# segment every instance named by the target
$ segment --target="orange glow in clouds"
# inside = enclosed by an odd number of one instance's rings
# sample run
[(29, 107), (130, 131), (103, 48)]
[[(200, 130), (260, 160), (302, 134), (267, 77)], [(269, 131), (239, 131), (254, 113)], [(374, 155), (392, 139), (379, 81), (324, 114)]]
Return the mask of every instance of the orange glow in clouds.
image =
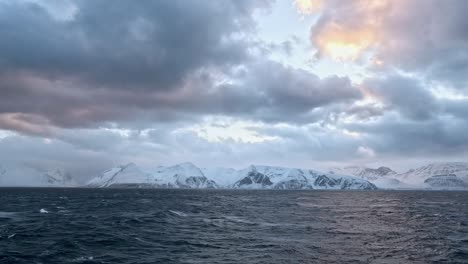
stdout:
[(375, 39), (375, 34), (372, 29), (364, 28), (352, 31), (344, 28), (337, 24), (330, 24), (316, 35), (313, 41), (320, 51), (321, 55), (325, 55), (337, 60), (349, 60), (353, 61), (359, 58), (363, 51), (370, 47)]
[[(296, 7), (301, 14), (309, 14), (321, 8), (322, 10), (333, 9), (334, 18), (320, 24), (312, 30), (311, 41), (318, 50), (320, 56), (324, 56), (341, 61), (354, 61), (358, 59), (367, 51), (374, 47), (381, 39), (380, 35), (383, 18), (392, 5), (396, 5), (399, 1), (377, 0), (355, 0), (345, 1), (331, 2), (327, 2), (316, 0), (296, 0)], [(380, 60), (379, 63), (384, 63)]]

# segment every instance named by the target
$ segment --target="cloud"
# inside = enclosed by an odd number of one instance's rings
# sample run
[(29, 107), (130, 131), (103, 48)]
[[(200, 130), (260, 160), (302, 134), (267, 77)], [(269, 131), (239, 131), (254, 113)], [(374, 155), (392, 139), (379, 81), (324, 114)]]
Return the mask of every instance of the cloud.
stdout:
[(59, 140), (53, 140), (21, 135), (8, 135), (7, 137), (0, 139), (0, 165), (18, 165), (32, 167), (47, 170), (57, 168), (65, 169), (71, 171), (77, 180), (85, 180), (103, 171), (105, 167), (112, 167), (116, 162), (120, 162), (119, 157), (109, 155), (109, 153), (96, 152), (77, 148), (73, 145)]
[[(271, 122), (312, 122), (319, 118), (316, 113), (321, 108), (350, 101), (361, 97), (360, 91), (352, 85), (348, 78), (334, 76), (322, 79), (310, 72), (285, 66), (256, 54), (252, 49), (261, 49), (262, 45), (249, 39), (255, 28), (253, 14), (258, 8), (269, 8), (269, 1), (229, 1), (223, 2), (177, 1), (120, 1), (111, 5), (107, 1), (70, 1), (66, 4), (49, 6), (53, 3), (25, 1), (21, 2), (8, 1), (0, 3), (0, 32), (4, 37), (0, 44), (0, 87), (2, 94), (0, 101), (0, 127), (30, 134), (50, 135), (60, 128), (78, 128), (108, 126), (116, 122), (121, 126), (143, 127), (155, 122), (176, 122), (199, 119), (206, 115), (224, 115)], [(65, 18), (57, 18), (52, 14), (59, 9), (75, 10)], [(288, 43), (281, 47), (287, 52), (292, 49)], [(30, 25), (35, 25), (35, 30), (30, 30)]]
[[(431, 157), (435, 158), (460, 157), (466, 156), (468, 144), (468, 139), (463, 131), (468, 128), (468, 121), (467, 117), (468, 111), (466, 97), (444, 97), (443, 93), (437, 96), (427, 84), (418, 78), (391, 73), (386, 76), (368, 78), (361, 83), (365, 95), (377, 101), (381, 106), (376, 106), (372, 104), (354, 106), (343, 110), (345, 114), (343, 118), (337, 121), (335, 125), (339, 127), (359, 134), (363, 143), (375, 152), (377, 157), (391, 159), (406, 157)], [(350, 116), (354, 117), (351, 123), (346, 121)]]
[(432, 94), (421, 82), (416, 79), (397, 75), (391, 75), (389, 76), (367, 79), (361, 84), (369, 93), (376, 97), (390, 108), (401, 113), (406, 117), (412, 119), (421, 120), (430, 119), (440, 111), (436, 100)]
[[(111, 4), (105, 0), (86, 1), (0, 0), (0, 128), (11, 132), (0, 134), (0, 161), (5, 162), (26, 162), (35, 166), (53, 166), (69, 168), (84, 179), (113, 165), (132, 161), (149, 166), (189, 160), (201, 165), (240, 166), (258, 163), (303, 167), (323, 167), (327, 164), (363, 163), (415, 159), (467, 157), (468, 139), (463, 132), (468, 128), (468, 104), (465, 87), (467, 66), (466, 1), (449, 0), (444, 4), (434, 0), (393, 1), (295, 1), (301, 15), (314, 15), (309, 37), (324, 68), (319, 76), (309, 69), (291, 67), (275, 60), (275, 56), (296, 58), (308, 56), (297, 37), (261, 42), (256, 22), (256, 12), (270, 8), (272, 1), (210, 1), (188, 0), (138, 1), (122, 0)], [(334, 65), (359, 67), (360, 78), (334, 75)], [(331, 64), (327, 57), (337, 60)]]
[(226, 101), (222, 101), (227, 114), (234, 112), (238, 112), (241, 116), (267, 122), (280, 122), (301, 123), (314, 122), (318, 120), (313, 111), (319, 111), (321, 107), (326, 107), (331, 105), (348, 102), (361, 98), (361, 93), (359, 89), (351, 84), (350, 78), (333, 76), (328, 78), (321, 79), (317, 76), (307, 71), (284, 66), (282, 64), (270, 61), (260, 61), (251, 65), (241, 74), (239, 82), (226, 86), (227, 90)]
[(318, 50), (318, 56), (327, 56), (337, 59), (353, 60), (364, 59), (371, 54), (372, 62), (381, 67), (396, 67), (402, 70), (422, 74), (428, 79), (448, 83), (462, 89), (467, 88), (468, 80), (466, 74), (468, 55), (468, 35), (465, 29), (468, 25), (468, 21), (465, 15), (468, 10), (468, 2), (461, 0), (451, 0), (442, 2), (435, 0), (417, 0), (413, 1), (399, 0), (368, 0), (346, 1), (332, 0), (323, 2), (319, 20), (311, 29), (311, 40)]
[(26, 134), (37, 135), (48, 136), (52, 135), (52, 129), (48, 125), (48, 121), (43, 118), (43, 117), (30, 114), (14, 113), (10, 113), (8, 114), (4, 114), (0, 115), (0, 127), (10, 130), (15, 131), (21, 131)]
[(436, 158), (445, 157), (459, 157), (466, 155), (466, 151), (468, 144), (468, 140), (463, 131), (468, 128), (468, 121), (450, 117), (438, 118), (422, 121), (403, 120), (396, 114), (389, 114), (384, 117), (373, 122), (358, 124), (357, 123), (348, 125), (347, 128), (362, 134), (366, 137), (365, 142), (378, 153), (390, 157), (431, 157)]
[(357, 150), (357, 154), (360, 155), (364, 156), (365, 157), (375, 157), (375, 155), (376, 155), (374, 150), (368, 147), (363, 146), (359, 146)]
[[(349, 78), (333, 77), (321, 79), (315, 75), (303, 70), (287, 67), (279, 63), (268, 60), (260, 60), (254, 63), (245, 64), (240, 72), (224, 77), (231, 81), (219, 82), (216, 74), (204, 71), (192, 75), (177, 89), (152, 93), (140, 93), (129, 90), (113, 91), (87, 87), (83, 88), (77, 83), (58, 80), (53, 81), (19, 73), (0, 75), (3, 96), (0, 99), (0, 127), (27, 133), (51, 134), (55, 128), (94, 127), (105, 126), (117, 122), (124, 126), (138, 126), (154, 122), (175, 122), (201, 119), (203, 115), (225, 115), (272, 122), (291, 122), (295, 123), (314, 122), (318, 117), (315, 111), (328, 106), (352, 101), (361, 97), (361, 91), (350, 83)], [(138, 117), (137, 122), (133, 121), (134, 117)]]
[[(235, 34), (245, 34), (254, 29), (252, 14), (256, 8), (269, 6), (267, 1), (229, 1), (223, 2), (177, 1), (139, 1), (137, 5), (132, 1), (120, 1), (110, 4), (106, 1), (74, 1), (77, 10), (72, 20), (55, 20), (44, 6), (33, 2), (2, 2), (0, 8), (0, 22), (3, 39), (0, 45), (2, 59), (0, 65), (3, 69), (28, 71), (36, 75), (80, 80), (85, 83), (116, 89), (131, 89), (158, 90), (173, 89), (182, 81), (187, 74), (202, 67), (214, 66), (221, 67), (239, 63), (247, 58), (248, 42), (245, 38), (236, 37)], [(31, 30), (33, 24), (35, 29)]]
[(314, 13), (320, 10), (324, 4), (323, 1), (324, 0), (295, 0), (295, 2), (294, 3), (296, 8), (299, 13), (306, 15)]

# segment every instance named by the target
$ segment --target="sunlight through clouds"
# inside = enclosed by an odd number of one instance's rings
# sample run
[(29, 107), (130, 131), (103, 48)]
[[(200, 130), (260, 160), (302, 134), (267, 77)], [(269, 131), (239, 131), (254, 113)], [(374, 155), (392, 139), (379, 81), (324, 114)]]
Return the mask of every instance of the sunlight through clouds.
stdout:
[(274, 136), (263, 135), (252, 129), (262, 127), (261, 123), (245, 121), (235, 120), (228, 118), (206, 118), (205, 122), (186, 129), (187, 130), (195, 132), (198, 136), (210, 142), (234, 141), (244, 143), (259, 143), (276, 140), (278, 138)]
[(412, 160), (465, 159), (468, 155), (468, 106), (468, 44), (467, 23), (468, 1), (460, 0), (245, 0), (200, 1), (196, 0), (120, 1), (92, 0), (0, 0), (0, 59), (0, 147), (5, 157), (17, 160), (37, 159), (30, 150), (34, 145), (37, 153), (48, 153), (57, 163), (74, 165), (77, 155), (81, 160), (94, 162), (87, 170), (105, 169), (109, 162), (155, 160), (171, 163), (192, 159), (201, 165), (211, 164), (214, 156), (222, 164), (270, 163), (283, 162), (282, 154), (304, 168), (315, 162), (351, 163), (378, 159), (381, 163)]
[(312, 37), (312, 41), (318, 46), (320, 56), (328, 56), (339, 61), (354, 61), (360, 58), (363, 54), (372, 44), (375, 40), (375, 33), (369, 29), (362, 29), (357, 31), (351, 32), (337, 24), (331, 24), (317, 32), (317, 35)]
[(323, 0), (296, 0), (294, 4), (298, 12), (304, 15), (308, 15), (316, 12), (320, 10), (323, 5)]
[[(380, 41), (379, 36), (383, 12), (387, 11), (391, 3), (384, 0), (375, 0), (367, 1), (361, 0), (341, 2), (331, 1), (305, 1), (296, 1), (297, 10), (301, 14), (310, 14), (316, 11), (320, 8), (323, 9), (318, 23), (312, 27), (311, 40), (318, 50), (320, 56), (329, 57), (338, 61), (355, 61), (359, 59), (376, 44)], [(355, 15), (359, 20), (348, 21), (349, 19), (354, 18)], [(378, 64), (383, 63), (379, 59)], [(352, 10), (352, 15), (348, 14)]]

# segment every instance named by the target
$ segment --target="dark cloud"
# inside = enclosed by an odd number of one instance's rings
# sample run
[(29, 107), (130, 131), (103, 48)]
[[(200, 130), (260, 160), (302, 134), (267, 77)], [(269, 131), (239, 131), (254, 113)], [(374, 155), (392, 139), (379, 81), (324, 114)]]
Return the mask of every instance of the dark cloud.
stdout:
[(382, 105), (376, 108), (372, 105), (364, 106), (359, 106), (357, 112), (355, 107), (345, 109), (345, 116), (352, 116), (357, 117), (356, 122), (347, 123), (339, 122), (340, 128), (359, 133), (363, 141), (383, 157), (424, 157), (441, 158), (466, 156), (468, 147), (468, 138), (464, 132), (468, 127), (468, 113), (467, 100), (463, 98), (455, 98), (445, 97), (442, 92), (438, 98), (428, 85), (418, 78), (404, 77), (400, 75), (391, 74), (387, 76), (371, 78), (364, 80), (362, 86), (371, 97), (376, 98)]
[(444, 99), (439, 100), (440, 103), (443, 109), (444, 113), (449, 114), (459, 119), (466, 120), (468, 121), (468, 98), (464, 98), (462, 99), (458, 99), (454, 100)]
[[(351, 83), (348, 78), (332, 77), (321, 79), (307, 71), (291, 68), (255, 55), (252, 49), (261, 49), (262, 43), (249, 41), (249, 35), (255, 28), (253, 13), (255, 9), (268, 7), (269, 1), (138, 1), (117, 1), (113, 3), (98, 1), (69, 1), (77, 11), (66, 19), (57, 19), (44, 4), (28, 2), (0, 2), (0, 32), (4, 37), (0, 42), (0, 87), (2, 94), (0, 101), (0, 127), (32, 134), (51, 134), (54, 128), (95, 127), (112, 123), (125, 123), (134, 126), (150, 122), (172, 122), (184, 120), (195, 120), (205, 114), (238, 116), (270, 122), (311, 122), (319, 118), (312, 112), (318, 108), (360, 98), (361, 94)], [(291, 52), (292, 44), (287, 41), (279, 46), (286, 52)]]
[(417, 1), (400, 1), (401, 3), (394, 5), (384, 23), (383, 33), (386, 37), (380, 50), (378, 51), (383, 60), (409, 71), (423, 72), (427, 71), (427, 78), (447, 80), (456, 83), (468, 81), (464, 73), (466, 68), (466, 59), (468, 55), (468, 38), (466, 12), (468, 12), (468, 2), (461, 0), (450, 0), (442, 2), (435, 0), (419, 0)]
[[(278, 63), (264, 62), (265, 63), (255, 64), (247, 75), (243, 85), (244, 90), (251, 91), (255, 89), (257, 94), (266, 97), (264, 101), (256, 111), (256, 115), (263, 120), (268, 121), (311, 122), (315, 122), (311, 115), (311, 111), (317, 108), (336, 103), (353, 101), (361, 98), (361, 92), (355, 87), (351, 83), (350, 79), (333, 76), (328, 78), (322, 79), (311, 73), (306, 71), (286, 67)], [(251, 97), (256, 95), (251, 93)]]
[(408, 118), (412, 119), (421, 120), (430, 119), (440, 111), (436, 100), (430, 91), (419, 81), (413, 78), (404, 77), (397, 75), (391, 75), (381, 78), (374, 78), (365, 80), (362, 85), (366, 89), (374, 96), (389, 107), (401, 113)]
[(432, 120), (419, 121), (401, 120), (396, 114), (390, 114), (385, 117), (374, 122), (370, 122), (361, 124), (356, 123), (345, 126), (351, 130), (356, 131), (365, 135), (365, 142), (383, 156), (395, 156), (412, 158), (415, 157), (431, 157), (434, 159), (452, 157), (460, 157), (467, 154), (468, 144), (468, 138), (464, 132), (468, 127), (468, 121), (455, 118), (436, 118)]
[[(132, 126), (138, 126), (137, 123), (172, 122), (195, 120), (206, 114), (235, 116), (270, 122), (286, 122), (301, 123), (314, 122), (320, 118), (314, 111), (322, 107), (352, 101), (361, 97), (360, 91), (352, 85), (348, 78), (332, 77), (321, 79), (311, 73), (302, 70), (286, 67), (282, 64), (266, 60), (257, 61), (259, 62), (243, 65), (241, 72), (226, 77), (232, 81), (228, 83), (217, 83), (217, 75), (207, 72), (201, 72), (193, 75), (177, 89), (169, 91), (146, 93), (136, 93), (131, 90), (110, 91), (106, 89), (81, 89), (79, 83), (46, 80), (21, 74), (3, 75), (5, 82), (1, 84), (4, 94), (0, 99), (1, 127), (34, 134), (33, 125), (43, 125), (47, 131), (38, 130), (36, 134), (44, 134), (54, 127), (94, 127), (111, 122), (125, 123)], [(33, 116), (38, 120), (29, 126), (27, 116)]]
[[(337, 33), (327, 36), (366, 46), (364, 54), (377, 56), (384, 63), (375, 71), (366, 71), (367, 78), (359, 85), (346, 76), (319, 77), (312, 72), (288, 66), (270, 59), (276, 52), (288, 56), (299, 51), (300, 41), (294, 38), (263, 44), (256, 35), (255, 10), (269, 8), (270, 1), (140, 0), (96, 1), (0, 1), (0, 128), (19, 133), (3, 138), (0, 130), (0, 162), (21, 162), (26, 160), (35, 166), (64, 167), (73, 170), (84, 179), (112, 165), (131, 161), (148, 165), (170, 164), (183, 159), (202, 165), (208, 164), (245, 166), (252, 162), (313, 168), (312, 163), (377, 161), (388, 158), (395, 160), (414, 157), (467, 157), (468, 102), (461, 89), (458, 99), (435, 93), (433, 88), (465, 88), (467, 80), (468, 42), (466, 11), (466, 1), (448, 0), (443, 3), (434, 0), (394, 1), (325, 1), (324, 12), (312, 30), (312, 40), (318, 42), (321, 34), (331, 29)], [(253, 143), (239, 139), (238, 128), (232, 128), (232, 122), (250, 123), (244, 130), (267, 140)], [(201, 133), (209, 134), (209, 129), (230, 131), (220, 141), (204, 138)], [(211, 123), (207, 120), (212, 117), (221, 118)]]
[(207, 113), (230, 115), (268, 122), (307, 123), (316, 122), (320, 117), (313, 112), (327, 106), (353, 101), (362, 97), (361, 92), (351, 84), (349, 79), (335, 76), (322, 79), (310, 72), (285, 66), (279, 63), (268, 60), (259, 60), (255, 63), (249, 64), (237, 73), (232, 83), (219, 85), (215, 90), (195, 91), (193, 95), (187, 98), (194, 98), (198, 93), (200, 101), (191, 99), (196, 108), (202, 107)]
[(52, 78), (61, 78), (79, 79), (84, 82), (112, 88), (156, 90), (170, 89), (179, 84), (187, 74), (202, 67), (216, 66), (221, 67), (240, 63), (247, 58), (248, 41), (234, 36), (236, 34), (245, 34), (255, 26), (251, 15), (257, 7), (267, 7), (268, 1), (201, 1), (197, 0), (183, 1), (140, 1), (136, 5), (134, 1), (122, 0), (116, 1), (111, 4), (106, 1), (72, 1), (78, 11), (71, 20), (57, 20), (40, 4), (20, 2), (2, 2), (0, 8), (0, 32), (2, 36), (0, 43), (1, 68), (8, 71), (21, 70)]

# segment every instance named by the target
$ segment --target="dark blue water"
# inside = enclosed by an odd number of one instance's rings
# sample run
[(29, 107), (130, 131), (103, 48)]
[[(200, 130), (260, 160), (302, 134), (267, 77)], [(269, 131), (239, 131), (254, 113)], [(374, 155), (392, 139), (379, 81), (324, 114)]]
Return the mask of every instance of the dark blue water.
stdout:
[[(468, 192), (363, 191), (244, 191), (186, 190), (126, 190), (104, 189), (0, 189), (0, 263), (187, 263), (430, 263), (468, 263)], [(48, 211), (40, 214), (41, 209)]]

